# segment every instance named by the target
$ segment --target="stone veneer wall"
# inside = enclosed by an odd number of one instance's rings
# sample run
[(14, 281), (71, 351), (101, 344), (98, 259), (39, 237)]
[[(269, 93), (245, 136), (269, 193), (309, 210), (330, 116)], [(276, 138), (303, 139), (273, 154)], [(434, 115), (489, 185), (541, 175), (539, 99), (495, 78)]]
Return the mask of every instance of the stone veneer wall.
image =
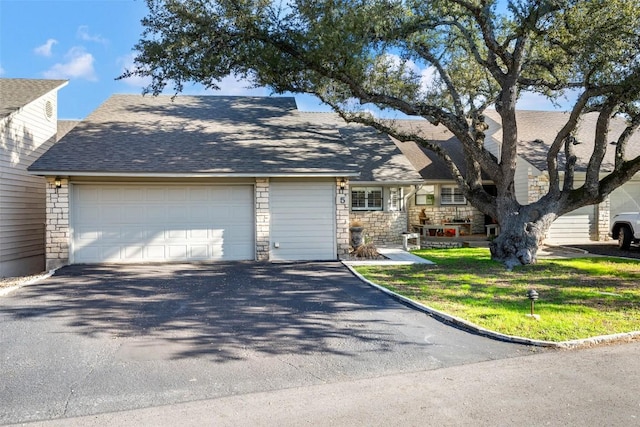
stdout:
[(395, 244), (402, 243), (402, 233), (407, 230), (406, 212), (402, 211), (398, 212), (380, 211), (350, 211), (350, 222), (357, 220), (362, 222), (364, 229), (365, 243), (372, 242), (375, 244)]
[(528, 203), (533, 203), (539, 200), (543, 195), (547, 194), (549, 187), (549, 178), (547, 174), (543, 174), (535, 176), (529, 172), (528, 177), (529, 186), (528, 191)]
[(46, 216), (45, 247), (46, 269), (50, 270), (69, 264), (69, 240), (70, 236), (69, 219), (69, 184), (67, 179), (61, 179), (62, 185), (60, 189), (55, 187), (54, 178), (48, 177), (47, 180)]
[(414, 225), (420, 224), (419, 215), (424, 207), (425, 213), (430, 220), (432, 224), (440, 224), (454, 218), (461, 218), (465, 219), (469, 218), (471, 221), (471, 234), (486, 234), (484, 214), (472, 206), (468, 205), (440, 206), (434, 206), (412, 205), (409, 209), (409, 220), (410, 224)]
[(607, 241), (611, 239), (609, 235), (610, 223), (610, 215), (611, 205), (610, 198), (608, 195), (603, 202), (596, 206), (596, 215), (597, 221), (595, 233), (592, 237), (599, 241)]
[(341, 179), (336, 179), (336, 194), (340, 196), (344, 196), (344, 200), (337, 200), (343, 197), (338, 197), (336, 201), (336, 231), (337, 253), (338, 258), (348, 255), (350, 248), (349, 239), (350, 241), (349, 228), (350, 221), (349, 206), (349, 185), (347, 181), (344, 191), (340, 189), (340, 183)]
[(265, 261), (269, 260), (270, 241), (270, 219), (269, 196), (269, 178), (256, 178), (255, 189), (255, 205), (256, 227), (256, 259), (259, 261)]

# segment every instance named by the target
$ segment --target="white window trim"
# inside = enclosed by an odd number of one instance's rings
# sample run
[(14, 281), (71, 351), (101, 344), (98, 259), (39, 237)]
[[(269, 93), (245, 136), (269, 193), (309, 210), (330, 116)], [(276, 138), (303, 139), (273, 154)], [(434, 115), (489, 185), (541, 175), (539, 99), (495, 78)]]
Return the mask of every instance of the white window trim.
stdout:
[[(367, 187), (351, 186), (350, 192), (352, 197), (354, 191), (365, 191), (365, 207), (357, 207), (353, 206), (353, 199), (351, 199), (350, 207), (352, 211), (382, 211), (384, 206), (384, 192), (383, 187), (375, 187), (371, 186)], [(375, 206), (373, 207), (369, 206), (369, 193), (375, 191), (379, 191), (381, 195), (381, 202), (380, 206)]]
[(387, 204), (388, 210), (392, 212), (399, 212), (404, 211), (404, 204), (403, 206), (404, 198), (404, 192), (402, 187), (389, 187), (388, 194), (389, 194)]

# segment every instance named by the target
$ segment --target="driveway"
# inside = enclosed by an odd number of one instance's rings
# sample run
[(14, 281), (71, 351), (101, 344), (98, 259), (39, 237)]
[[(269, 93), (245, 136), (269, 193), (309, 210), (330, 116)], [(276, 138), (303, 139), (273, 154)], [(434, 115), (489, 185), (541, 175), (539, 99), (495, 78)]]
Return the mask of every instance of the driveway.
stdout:
[(587, 251), (591, 254), (618, 257), (640, 259), (640, 247), (634, 245), (628, 250), (623, 250), (618, 247), (617, 241), (611, 241), (607, 242), (591, 242), (579, 244), (570, 244), (566, 246), (586, 251)]
[(86, 415), (282, 389), (382, 377), (526, 355), (539, 350), (533, 348), (491, 340), (450, 327), (405, 306), (360, 282), (339, 263), (270, 264), (239, 262), (233, 263), (111, 266), (105, 265), (70, 266), (59, 270), (54, 276), (0, 298), (0, 424)]

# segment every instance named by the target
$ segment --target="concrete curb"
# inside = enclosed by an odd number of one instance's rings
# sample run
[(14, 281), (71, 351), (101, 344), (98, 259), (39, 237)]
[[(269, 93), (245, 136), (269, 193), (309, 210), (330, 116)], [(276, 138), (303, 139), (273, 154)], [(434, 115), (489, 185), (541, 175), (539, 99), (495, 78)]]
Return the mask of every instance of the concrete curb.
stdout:
[(599, 336), (584, 339), (556, 342), (531, 339), (503, 334), (490, 330), (486, 329), (460, 318), (453, 316), (412, 300), (370, 281), (360, 274), (351, 266), (343, 263), (353, 274), (363, 282), (377, 289), (395, 299), (446, 323), (449, 323), (468, 331), (497, 340), (527, 345), (542, 347), (547, 347), (561, 349), (572, 349), (619, 341), (630, 341), (640, 337), (640, 331)]
[(28, 285), (34, 284), (40, 281), (50, 277), (55, 274), (58, 268), (51, 270), (47, 273), (24, 282), (16, 285), (5, 288), (0, 289), (0, 296), (4, 296), (9, 294), (14, 291)]

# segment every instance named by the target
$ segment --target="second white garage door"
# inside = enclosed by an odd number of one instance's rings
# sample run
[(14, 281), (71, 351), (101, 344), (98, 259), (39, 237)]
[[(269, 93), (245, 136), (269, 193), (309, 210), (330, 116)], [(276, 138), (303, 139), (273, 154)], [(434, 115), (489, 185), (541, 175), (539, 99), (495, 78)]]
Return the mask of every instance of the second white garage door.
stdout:
[(282, 182), (272, 181), (270, 188), (271, 222), (271, 239), (270, 260), (329, 260), (336, 259), (335, 202), (335, 184), (331, 182)]
[(255, 256), (255, 243), (253, 196), (253, 186), (245, 185), (211, 186), (190, 185), (99, 185), (75, 184), (72, 190), (72, 263), (118, 262), (206, 261), (215, 260), (253, 260)]

